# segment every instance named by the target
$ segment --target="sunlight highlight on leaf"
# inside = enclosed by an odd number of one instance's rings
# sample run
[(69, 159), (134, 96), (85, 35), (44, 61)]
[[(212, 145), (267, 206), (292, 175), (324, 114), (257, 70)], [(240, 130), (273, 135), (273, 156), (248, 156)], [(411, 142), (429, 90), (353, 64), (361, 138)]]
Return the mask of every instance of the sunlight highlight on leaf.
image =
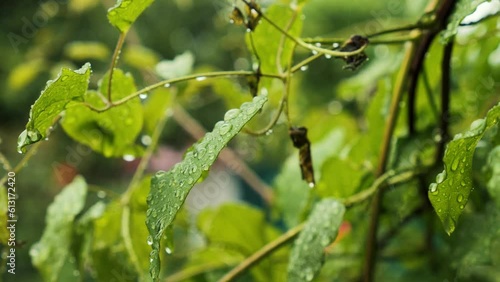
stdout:
[(436, 182), (430, 185), (428, 195), (431, 202), (440, 219), (444, 226), (445, 230), (449, 235), (455, 230), (458, 219), (468, 201), (470, 193), (472, 189), (472, 160), (476, 146), (483, 136), (486, 130), (499, 123), (500, 115), (500, 103), (489, 111), (485, 119), (480, 119), (473, 122), (467, 132), (455, 135), (454, 139), (448, 144), (443, 158), (445, 169), (436, 176)]
[(224, 117), (224, 121), (219, 121), (214, 127), (213, 131), (208, 133), (188, 150), (182, 162), (178, 163), (169, 172), (159, 171), (152, 177), (150, 193), (147, 200), (148, 206), (146, 222), (151, 235), (150, 240), (153, 249), (150, 256), (150, 273), (154, 280), (159, 278), (160, 264), (160, 241), (165, 231), (170, 225), (184, 202), (188, 193), (202, 175), (203, 172), (208, 170), (215, 161), (218, 155), (227, 144), (252, 118), (263, 106), (267, 99), (267, 95), (261, 95), (254, 98), (252, 102), (247, 102), (241, 105), (240, 109), (233, 109), (228, 111)]

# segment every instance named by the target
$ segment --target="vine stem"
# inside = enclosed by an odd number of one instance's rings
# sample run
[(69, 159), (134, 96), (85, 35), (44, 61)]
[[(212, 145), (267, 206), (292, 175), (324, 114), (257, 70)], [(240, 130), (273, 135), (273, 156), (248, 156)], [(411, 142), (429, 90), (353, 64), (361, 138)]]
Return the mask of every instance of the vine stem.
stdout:
[[(305, 226), (305, 223), (301, 223), (267, 244), (249, 257), (244, 260), (238, 265), (220, 279), (219, 282), (227, 282), (232, 281), (241, 275), (257, 263), (293, 239), (302, 231)], [(397, 173), (394, 171), (390, 171), (377, 178), (369, 188), (347, 198), (342, 200), (342, 202), (346, 207), (350, 207), (356, 204), (358, 204), (368, 199), (369, 197), (382, 188), (388, 185), (392, 185), (408, 181), (426, 170), (427, 168), (422, 169), (411, 169), (400, 172), (402, 173)]]
[(124, 43), (126, 37), (126, 33), (120, 33), (114, 52), (112, 58), (109, 73), (108, 91), (108, 95), (107, 100), (108, 98), (108, 103), (106, 104), (112, 103), (112, 79), (115, 67), (118, 61), (119, 55)]
[[(229, 77), (238, 76), (254, 76), (256, 72), (250, 71), (220, 71), (218, 72), (200, 73), (169, 79), (164, 80), (153, 84), (143, 88), (121, 99), (109, 104), (103, 108), (96, 108), (89, 104), (85, 103), (86, 106), (93, 110), (97, 112), (103, 112), (115, 106), (118, 106), (127, 102), (137, 97), (141, 94), (145, 93), (160, 87), (165, 87), (177, 83), (191, 80), (199, 78)], [(265, 77), (274, 78), (282, 80), (284, 78), (280, 75), (276, 74), (260, 74), (260, 76)]]
[[(403, 62), (397, 75), (392, 95), (392, 103), (391, 101), (389, 116), (386, 122), (384, 133), (379, 155), (379, 161), (376, 172), (376, 176), (379, 177), (383, 175), (386, 168), (389, 156), (389, 150), (397, 119), (399, 112), (399, 105), (404, 92), (406, 78), (409, 72), (409, 68), (415, 52), (415, 47), (413, 43), (409, 43), (406, 49)], [(377, 250), (377, 241), (378, 221), (380, 213), (380, 207), (382, 195), (381, 191), (377, 190), (372, 201), (369, 227), (367, 241), (365, 260), (363, 270), (364, 281), (367, 282), (373, 281), (374, 277), (374, 270), (376, 262)]]

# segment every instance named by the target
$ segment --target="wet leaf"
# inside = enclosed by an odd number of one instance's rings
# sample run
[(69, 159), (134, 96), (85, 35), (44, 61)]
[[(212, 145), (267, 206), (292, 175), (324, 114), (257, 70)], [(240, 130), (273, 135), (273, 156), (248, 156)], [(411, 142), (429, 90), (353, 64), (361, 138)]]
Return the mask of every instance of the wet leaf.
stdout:
[(58, 117), (65, 109), (70, 102), (75, 101), (83, 101), (83, 97), (87, 89), (91, 72), (90, 68), (90, 64), (86, 63), (81, 69), (74, 71), (63, 67), (56, 79), (48, 81), (46, 87), (41, 93), (40, 97), (34, 103), (30, 111), (30, 117), (25, 129), (20, 135), (18, 139), (18, 150), (24, 153), (28, 145), (35, 143), (47, 137), (52, 126), (56, 122)]
[(52, 204), (49, 206), (46, 217), (46, 226), (42, 237), (30, 250), (30, 254), (33, 263), (40, 272), (45, 281), (57, 281), (63, 266), (69, 258), (72, 241), (72, 236), (74, 229), (74, 220), (76, 215), (80, 213), (84, 206), (87, 192), (87, 185), (81, 176), (77, 176), (69, 185), (64, 188), (60, 194), (56, 196)]
[(341, 225), (345, 209), (342, 203), (334, 199), (328, 198), (317, 203), (308, 219), (304, 228), (294, 243), (291, 254), (288, 269), (288, 281), (294, 282), (297, 281), (312, 281), (319, 272), (324, 262), (325, 248), (334, 241)]
[(117, 0), (116, 5), (108, 10), (107, 16), (110, 23), (117, 28), (123, 33), (126, 33), (130, 27), (148, 6), (150, 6), (153, 0)]
[(444, 226), (445, 231), (450, 235), (455, 229), (457, 221), (469, 198), (470, 193), (473, 188), (472, 175), (472, 161), (476, 145), (484, 135), (485, 131), (497, 124), (500, 119), (500, 103), (491, 109), (487, 114), (486, 118), (477, 120), (472, 123), (469, 130), (463, 133), (457, 134), (454, 138), (447, 146), (443, 160), (445, 166), (443, 171), (436, 176), (436, 182), (430, 185), (428, 195), (431, 202), (440, 219)]
[(315, 186), (314, 172), (311, 155), (310, 143), (307, 137), (307, 128), (303, 127), (289, 127), (289, 135), (292, 140), (294, 147), (299, 148), (299, 162), (301, 170), (302, 179), (306, 181), (311, 188)]
[(183, 161), (177, 164), (169, 172), (159, 171), (152, 177), (151, 184), (151, 189), (148, 199), (148, 206), (146, 222), (151, 236), (151, 240), (153, 249), (150, 256), (150, 273), (154, 280), (159, 278), (160, 264), (159, 254), (160, 250), (160, 240), (165, 230), (169, 227), (186, 198), (188, 193), (202, 175), (203, 171), (207, 171), (215, 161), (219, 153), (227, 144), (262, 107), (267, 100), (267, 95), (261, 95), (254, 98), (252, 102), (247, 102), (241, 105), (240, 109), (231, 109), (225, 114), (224, 119), (216, 124), (212, 132), (208, 133), (185, 154)]
[(440, 40), (442, 44), (447, 44), (450, 39), (458, 32), (458, 28), (461, 21), (467, 16), (473, 13), (480, 4), (485, 2), (488, 0), (459, 0), (455, 5), (455, 9), (449, 17), (448, 22), (446, 29), (441, 32), (440, 36)]
[[(101, 153), (107, 157), (121, 157), (126, 154), (137, 156), (141, 154), (141, 149), (135, 145), (135, 141), (142, 127), (143, 121), (143, 113), (139, 97), (137, 97), (121, 105), (112, 108), (103, 112), (97, 112), (80, 103), (68, 106), (66, 113), (61, 123), (63, 128), (68, 135), (77, 141), (88, 146), (93, 150)], [(112, 100), (116, 101), (136, 91), (135, 84), (132, 75), (123, 73), (120, 69), (115, 69), (113, 76)], [(97, 108), (103, 108), (105, 104), (102, 99), (102, 96), (107, 96), (108, 75), (105, 75), (100, 84), (100, 93), (95, 91), (88, 91), (84, 98), (87, 103)]]

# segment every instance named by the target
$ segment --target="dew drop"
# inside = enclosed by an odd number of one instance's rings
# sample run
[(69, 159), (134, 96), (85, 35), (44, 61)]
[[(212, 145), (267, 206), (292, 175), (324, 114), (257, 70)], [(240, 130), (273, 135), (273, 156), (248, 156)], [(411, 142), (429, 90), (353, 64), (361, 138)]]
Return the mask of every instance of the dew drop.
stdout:
[(308, 184), (309, 188), (314, 188), (315, 187), (315, 183), (313, 182), (309, 182)]
[(485, 127), (486, 125), (485, 119), (478, 119), (474, 121), (473, 121), (470, 126), (470, 130), (473, 131), (477, 131), (483, 129), (484, 125)]
[(230, 123), (224, 123), (220, 125), (219, 130), (219, 134), (222, 135), (226, 135), (231, 130), (232, 126)]
[(172, 85), (169, 83), (168, 83), (164, 84), (165, 89), (166, 88), (168, 88)]
[(327, 59), (331, 59), (332, 57), (333, 56), (329, 54), (325, 54), (325, 58)]
[(254, 110), (255, 112), (256, 107), (255, 105), (249, 102), (246, 102), (242, 104), (241, 109), (245, 111), (248, 114), (253, 114)]
[(315, 55), (319, 54), (318, 53), (318, 51), (314, 50), (312, 50), (312, 54)]
[(465, 197), (461, 194), (460, 193), (457, 197), (457, 202), (461, 203), (462, 201), (463, 203), (464, 198)]
[(172, 248), (171, 250), (168, 246), (167, 248), (166, 246), (165, 251), (168, 255), (172, 254)]
[(302, 66), (300, 68), (301, 71), (306, 71), (308, 68), (308, 66), (306, 65)]
[(460, 205), (459, 207), (460, 209), (464, 209), (464, 205)]
[(446, 171), (444, 171), (440, 173), (436, 176), (436, 180), (437, 184), (439, 184), (443, 182), (446, 178), (447, 174), (446, 176)]
[(198, 76), (200, 77), (196, 77), (196, 79), (197, 81), (201, 81), (206, 80), (207, 77), (203, 76)]
[(157, 172), (156, 171), (155, 177), (159, 177), (157, 178), (162, 177), (167, 173), (165, 171), (161, 170)]
[(151, 137), (147, 135), (143, 135), (142, 137), (141, 135), (141, 143), (145, 145), (145, 146), (149, 146), (152, 142), (152, 138)]
[(437, 184), (436, 183), (432, 183), (429, 187), (429, 191), (430, 193), (435, 195), (438, 194)]
[(460, 161), (459, 158), (455, 158), (452, 163), (451, 168), (452, 171), (456, 171), (458, 167)]
[(135, 156), (133, 155), (125, 154), (127, 155), (123, 155), (123, 160), (128, 161), (126, 162), (131, 162), (135, 160)]
[(274, 130), (270, 129), (264, 133), (266, 134), (264, 135), (268, 136), (272, 134), (274, 132), (272, 131)]
[(105, 198), (106, 196), (106, 192), (102, 190), (101, 190), (97, 192), (97, 197), (101, 199)]
[(147, 239), (147, 243), (150, 247), (153, 243), (153, 240), (151, 236), (148, 236)]
[(192, 177), (190, 177), (187, 179), (187, 183), (190, 185), (193, 184), (194, 180)]
[(139, 95), (140, 99), (144, 100), (145, 99), (147, 98), (148, 94), (144, 93)]
[(227, 111), (224, 116), (224, 120), (227, 121), (231, 120), (238, 116), (238, 115), (240, 112), (240, 110), (238, 109), (232, 109), (228, 111)]
[(62, 76), (61, 81), (64, 81), (68, 79), (68, 76), (66, 75), (64, 76)]
[(332, 46), (334, 49), (339, 47), (340, 46), (338, 42), (337, 44), (336, 42), (332, 44)]

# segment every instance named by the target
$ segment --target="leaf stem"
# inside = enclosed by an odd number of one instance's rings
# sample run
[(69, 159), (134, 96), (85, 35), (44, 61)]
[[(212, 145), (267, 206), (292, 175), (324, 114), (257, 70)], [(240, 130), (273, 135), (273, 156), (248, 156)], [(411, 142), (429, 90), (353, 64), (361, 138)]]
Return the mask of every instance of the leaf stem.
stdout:
[(118, 61), (120, 52), (123, 46), (124, 40), (125, 42), (126, 33), (120, 33), (115, 49), (113, 54), (109, 72), (108, 93), (108, 104), (113, 102), (112, 101), (112, 79), (114, 71), (116, 64)]

